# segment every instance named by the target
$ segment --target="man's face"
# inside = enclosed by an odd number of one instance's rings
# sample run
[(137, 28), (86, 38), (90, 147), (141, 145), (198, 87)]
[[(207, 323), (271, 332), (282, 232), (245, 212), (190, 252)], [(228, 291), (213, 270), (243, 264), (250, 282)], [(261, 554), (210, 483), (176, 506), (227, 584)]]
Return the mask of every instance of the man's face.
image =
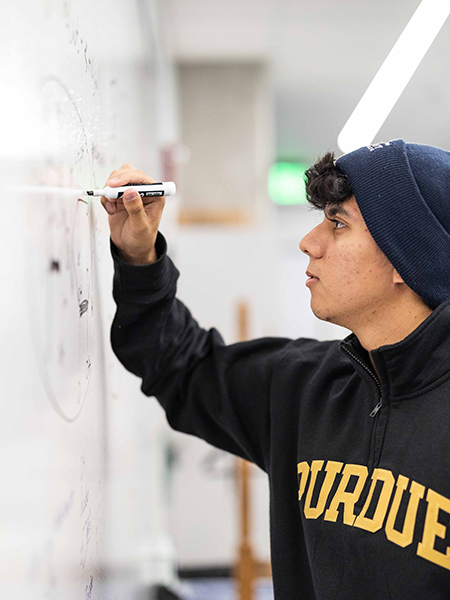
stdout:
[(380, 317), (380, 313), (387, 304), (395, 301), (396, 283), (401, 280), (392, 265), (374, 241), (363, 219), (354, 197), (344, 203), (326, 208), (323, 222), (318, 225), (301, 240), (299, 249), (310, 257), (308, 271), (318, 279), (308, 279), (307, 283), (311, 293), (311, 309), (317, 318), (338, 324), (352, 330)]

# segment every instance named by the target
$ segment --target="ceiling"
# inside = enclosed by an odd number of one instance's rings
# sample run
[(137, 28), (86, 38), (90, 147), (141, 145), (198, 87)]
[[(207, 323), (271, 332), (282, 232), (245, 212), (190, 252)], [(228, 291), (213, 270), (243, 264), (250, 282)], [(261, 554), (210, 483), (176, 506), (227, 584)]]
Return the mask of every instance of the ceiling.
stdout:
[[(337, 136), (374, 76), (419, 4), (420, 0), (314, 0), (167, 0), (174, 56), (182, 61), (229, 60), (265, 60), (271, 65), (274, 97), (277, 154), (280, 159), (288, 157), (310, 161), (329, 149), (341, 155), (337, 145)], [(410, 142), (427, 143), (450, 149), (450, 79), (449, 75), (450, 43), (450, 19), (448, 19), (376, 138), (380, 141), (402, 137)]]

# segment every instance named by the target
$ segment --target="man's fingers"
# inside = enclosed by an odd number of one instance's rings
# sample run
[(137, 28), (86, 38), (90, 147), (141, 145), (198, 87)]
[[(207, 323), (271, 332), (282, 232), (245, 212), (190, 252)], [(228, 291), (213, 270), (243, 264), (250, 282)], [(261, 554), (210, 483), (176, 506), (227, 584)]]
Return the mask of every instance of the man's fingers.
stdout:
[(141, 184), (153, 183), (156, 181), (154, 180), (141, 171), (129, 164), (125, 164), (119, 169), (113, 172), (108, 179), (105, 185), (112, 187), (124, 186), (128, 184), (136, 184), (143, 183)]
[(109, 214), (113, 214), (115, 213), (117, 208), (116, 201), (117, 200), (112, 200), (108, 199), (103, 196), (102, 196), (100, 200), (102, 205), (108, 213)]
[(141, 231), (148, 228), (148, 222), (141, 196), (134, 190), (130, 189), (125, 192), (123, 196), (124, 206), (128, 213), (132, 228), (136, 231)]
[(106, 206), (105, 207), (109, 215), (110, 214), (114, 214), (116, 211), (116, 203), (111, 202), (107, 200), (106, 202)]
[[(127, 163), (118, 169), (112, 172), (105, 184), (105, 186), (114, 187), (124, 187), (130, 184), (140, 184), (155, 183), (155, 180), (146, 175), (146, 174)], [(102, 196), (101, 198), (101, 202), (106, 211), (111, 215), (115, 213), (117, 209), (117, 199), (108, 199)], [(130, 210), (134, 210), (134, 207), (130, 206)]]

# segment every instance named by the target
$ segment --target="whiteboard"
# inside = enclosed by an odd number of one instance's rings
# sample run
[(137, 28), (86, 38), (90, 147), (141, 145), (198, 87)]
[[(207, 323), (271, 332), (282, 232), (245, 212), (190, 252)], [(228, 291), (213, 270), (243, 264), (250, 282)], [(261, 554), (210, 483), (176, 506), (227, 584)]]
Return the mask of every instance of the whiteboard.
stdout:
[[(165, 557), (172, 553), (161, 514), (159, 491), (157, 478), (153, 477), (159, 458), (150, 444), (144, 453), (147, 477), (155, 486), (138, 518), (151, 524), (141, 528), (147, 536), (130, 530), (129, 515), (134, 507), (129, 488), (118, 502), (113, 481), (121, 464), (116, 442), (123, 435), (118, 425), (117, 403), (126, 397), (130, 428), (142, 418), (141, 410), (154, 426), (162, 420), (159, 410), (142, 404), (135, 378), (121, 369), (109, 346), (109, 327), (115, 310), (111, 296), (112, 271), (106, 215), (97, 199), (89, 199), (80, 191), (102, 186), (111, 171), (127, 161), (151, 173), (159, 173), (158, 145), (164, 140), (157, 119), (170, 124), (171, 116), (161, 112), (161, 47), (158, 38), (158, 2), (93, 2), (89, 0), (19, 0), (5, 4), (0, 29), (2, 41), (0, 119), (1, 140), (0, 181), (2, 216), (0, 220), (2, 345), (0, 352), (1, 411), (0, 428), (0, 593), (10, 600), (132, 598), (131, 588), (108, 587), (108, 574), (126, 554), (131, 564), (145, 546), (147, 555), (166, 543)], [(159, 579), (149, 567), (140, 581), (140, 585)], [(128, 544), (118, 547), (123, 531), (128, 531)]]

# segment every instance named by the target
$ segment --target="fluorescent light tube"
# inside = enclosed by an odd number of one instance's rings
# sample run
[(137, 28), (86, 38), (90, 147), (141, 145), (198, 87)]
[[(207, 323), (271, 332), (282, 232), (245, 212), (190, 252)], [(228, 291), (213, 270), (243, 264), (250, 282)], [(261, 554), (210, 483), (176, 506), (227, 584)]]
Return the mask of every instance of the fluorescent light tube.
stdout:
[(338, 137), (338, 146), (344, 152), (349, 152), (360, 147), (371, 143), (386, 119), (445, 22), (450, 12), (450, 0), (422, 0), (422, 1), (377, 73), (340, 133)]

